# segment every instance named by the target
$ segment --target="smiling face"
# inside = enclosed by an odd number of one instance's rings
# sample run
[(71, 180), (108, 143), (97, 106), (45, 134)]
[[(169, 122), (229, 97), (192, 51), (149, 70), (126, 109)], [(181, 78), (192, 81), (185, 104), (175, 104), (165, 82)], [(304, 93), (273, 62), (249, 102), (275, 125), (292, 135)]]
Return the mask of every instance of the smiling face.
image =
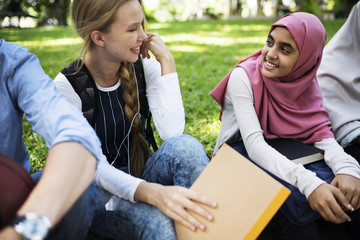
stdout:
[(117, 12), (114, 21), (107, 31), (102, 33), (104, 43), (104, 47), (106, 52), (110, 59), (120, 62), (134, 62), (138, 59), (138, 55), (140, 52), (140, 47), (143, 41), (147, 40), (147, 36), (143, 28), (144, 16), (141, 5), (138, 0), (131, 0), (124, 4)]
[(283, 77), (289, 74), (293, 69), (299, 57), (299, 51), (296, 43), (289, 31), (284, 27), (275, 27), (271, 33), (270, 33), (262, 50), (262, 73), (265, 77), (270, 78), (274, 78)]

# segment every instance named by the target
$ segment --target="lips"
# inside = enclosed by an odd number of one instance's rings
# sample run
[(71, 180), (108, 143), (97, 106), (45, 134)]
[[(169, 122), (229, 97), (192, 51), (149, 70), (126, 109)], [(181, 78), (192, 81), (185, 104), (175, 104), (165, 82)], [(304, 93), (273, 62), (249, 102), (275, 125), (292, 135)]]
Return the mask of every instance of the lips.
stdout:
[(140, 53), (140, 47), (135, 47), (130, 49), (133, 53), (138, 54)]
[(264, 63), (265, 61), (265, 66), (269, 68), (273, 68), (271, 69), (275, 68), (278, 68), (278, 65), (272, 63), (265, 59)]

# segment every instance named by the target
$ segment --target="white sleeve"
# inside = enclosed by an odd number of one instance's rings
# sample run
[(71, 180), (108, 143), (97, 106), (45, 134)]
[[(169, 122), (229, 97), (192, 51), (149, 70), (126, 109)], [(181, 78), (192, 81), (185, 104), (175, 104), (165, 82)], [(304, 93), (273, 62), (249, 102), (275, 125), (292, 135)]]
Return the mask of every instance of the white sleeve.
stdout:
[[(96, 185), (103, 188), (109, 192), (120, 198), (134, 202), (134, 195), (138, 186), (143, 180), (132, 176), (114, 167), (107, 162), (106, 156), (102, 154), (101, 158), (97, 161), (97, 167), (95, 175), (95, 181)], [(65, 76), (61, 73), (59, 73), (54, 80), (56, 87), (64, 96), (71, 104), (75, 105), (80, 112), (82, 108), (82, 103), (80, 98), (73, 88), (70, 83)]]
[(81, 112), (82, 112), (82, 103), (80, 98), (73, 88), (69, 81), (68, 80), (65, 75), (60, 72), (56, 77), (55, 76), (54, 82), (56, 86), (57, 90), (59, 90), (66, 99), (72, 104)]
[(360, 179), (360, 167), (358, 162), (350, 155), (344, 152), (343, 148), (340, 146), (334, 138), (326, 138), (321, 141), (314, 144), (317, 148), (323, 149), (325, 153), (324, 155), (324, 159), (327, 164), (333, 171), (334, 175), (341, 174), (345, 174), (350, 175), (359, 179)]
[(225, 98), (225, 104), (231, 104), (234, 106), (234, 110), (237, 124), (241, 133), (241, 135), (250, 158), (257, 164), (264, 169), (270, 172), (281, 179), (287, 182), (295, 187), (308, 198), (311, 193), (320, 185), (325, 182), (317, 177), (315, 173), (305, 169), (302, 165), (294, 163), (269, 145), (268, 145), (264, 139), (263, 134), (254, 106), (254, 102), (252, 88), (248, 77), (245, 71), (241, 68), (236, 68), (232, 73), (230, 77)]
[(139, 184), (145, 180), (143, 180), (132, 176), (120, 170), (109, 164), (104, 155), (98, 162), (96, 171), (95, 176), (95, 181), (96, 185), (101, 187), (116, 196), (120, 198), (134, 202), (134, 195)]
[(152, 114), (155, 126), (160, 136), (164, 141), (172, 137), (178, 136), (183, 133), (185, 124), (185, 116), (177, 73), (172, 73), (162, 76), (161, 75), (161, 66), (159, 62), (151, 57), (150, 59), (144, 58), (144, 70), (146, 82), (146, 94), (148, 101), (150, 110)]

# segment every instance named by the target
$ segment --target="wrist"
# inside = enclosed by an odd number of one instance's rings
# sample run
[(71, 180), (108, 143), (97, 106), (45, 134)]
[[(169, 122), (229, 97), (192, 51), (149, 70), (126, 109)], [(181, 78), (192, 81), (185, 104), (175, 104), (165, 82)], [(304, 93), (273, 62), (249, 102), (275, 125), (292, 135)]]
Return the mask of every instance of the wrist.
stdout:
[(161, 75), (163, 76), (167, 74), (176, 72), (176, 66), (175, 61), (172, 55), (166, 56), (168, 55), (166, 55), (159, 58), (157, 58), (157, 59), (161, 66)]
[(154, 183), (147, 182), (144, 182), (140, 183), (136, 191), (134, 196), (134, 200), (137, 201), (143, 202), (154, 206), (157, 192), (157, 186), (161, 186), (161, 185)]
[(16, 216), (10, 223), (10, 224), (19, 236), (26, 240), (38, 240), (45, 239), (48, 234), (51, 227), (51, 224), (48, 218), (45, 216), (38, 215), (37, 213), (29, 212), (22, 216)]

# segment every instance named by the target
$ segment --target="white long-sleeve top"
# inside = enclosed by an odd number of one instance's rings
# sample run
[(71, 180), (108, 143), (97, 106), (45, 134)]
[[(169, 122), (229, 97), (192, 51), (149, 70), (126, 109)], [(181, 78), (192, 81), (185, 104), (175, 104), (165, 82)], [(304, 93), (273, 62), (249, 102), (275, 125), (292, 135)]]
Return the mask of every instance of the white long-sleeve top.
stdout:
[[(152, 114), (155, 126), (160, 136), (164, 141), (172, 137), (180, 136), (183, 133), (185, 124), (185, 116), (177, 73), (173, 73), (161, 76), (161, 67), (159, 62), (152, 58), (148, 59), (145, 58), (143, 62), (146, 84), (146, 94), (150, 110)], [(104, 154), (98, 162), (95, 177), (95, 183), (106, 190), (120, 198), (134, 202), (134, 195), (138, 185), (144, 180), (132, 176), (116, 168), (109, 164)], [(65, 97), (70, 103), (74, 104), (80, 112), (82, 103), (80, 98), (74, 90), (65, 76), (60, 72), (56, 77), (54, 81), (57, 88)], [(106, 91), (106, 88), (101, 88), (102, 91)], [(121, 78), (119, 81), (121, 86)]]
[[(241, 68), (235, 68), (231, 75), (227, 87), (224, 106), (222, 116), (221, 126), (214, 153), (216, 153), (220, 146), (230, 139), (240, 131), (242, 140), (243, 140), (247, 151), (251, 159), (262, 168), (267, 170), (276, 176), (292, 185), (308, 198), (311, 193), (320, 185), (325, 182), (317, 177), (315, 173), (304, 168), (304, 165), (297, 165), (266, 143), (254, 106), (254, 100), (252, 88), (250, 81), (245, 71)], [(347, 174), (360, 179), (360, 167), (357, 161), (352, 157), (344, 152), (341, 146), (334, 139), (328, 138), (314, 144), (317, 147), (325, 151), (324, 159), (326, 163), (332, 170), (334, 174)]]

